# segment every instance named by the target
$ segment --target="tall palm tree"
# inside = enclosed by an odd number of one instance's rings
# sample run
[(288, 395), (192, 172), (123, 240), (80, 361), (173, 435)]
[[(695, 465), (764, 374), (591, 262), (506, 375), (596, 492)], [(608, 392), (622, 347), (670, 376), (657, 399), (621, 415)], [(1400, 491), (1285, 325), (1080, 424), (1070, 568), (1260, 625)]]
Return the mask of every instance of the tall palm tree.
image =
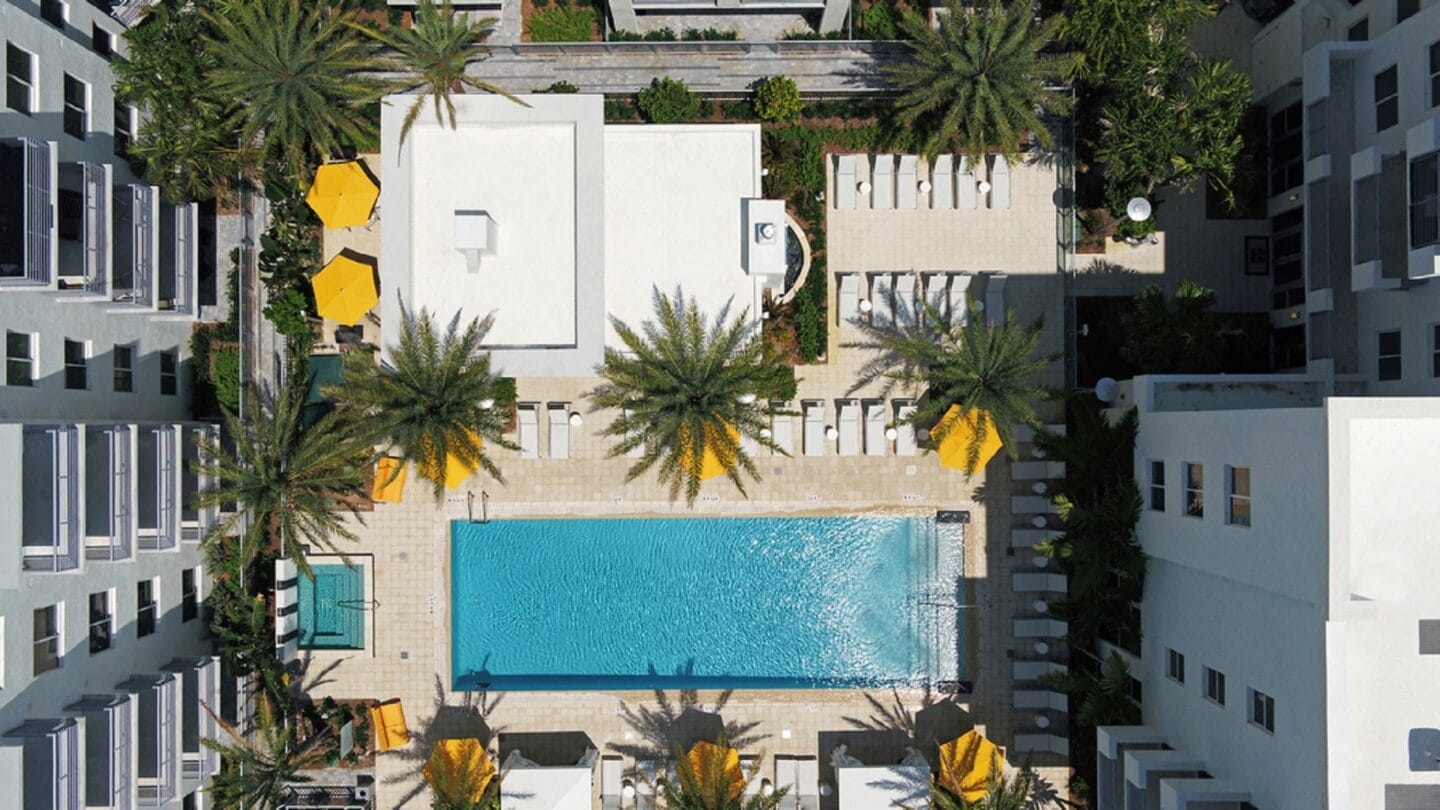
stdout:
[(1212, 310), (1216, 298), (1213, 291), (1191, 280), (1179, 282), (1171, 299), (1167, 300), (1164, 290), (1158, 285), (1147, 285), (1134, 298), (1130, 310), (1122, 314), (1121, 323), (1126, 339), (1120, 348), (1121, 357), (1136, 367), (1138, 373), (1202, 374), (1219, 372), (1223, 366), (1222, 321)]
[(938, 444), (960, 420), (942, 421), (947, 411), (957, 404), (962, 411), (983, 411), (989, 418), (976, 420), (967, 452), (967, 472), (973, 474), (990, 431), (996, 431), (1013, 456), (1015, 427), (1039, 424), (1033, 405), (1050, 393), (1030, 380), (1059, 358), (1059, 354), (1038, 354), (1043, 318), (1024, 326), (1010, 310), (1001, 323), (991, 326), (977, 309), (963, 319), (927, 300), (911, 306), (899, 306), (892, 321), (856, 319), (863, 339), (841, 345), (876, 352), (862, 367), (850, 392), (879, 381), (885, 394), (897, 386), (913, 394), (925, 393), (908, 423), (937, 427), (931, 438)]
[(701, 313), (694, 297), (686, 299), (678, 286), (672, 298), (653, 289), (656, 320), (645, 322), (638, 331), (614, 316), (610, 320), (625, 349), (607, 346), (597, 372), (603, 381), (589, 396), (596, 407), (625, 411), (602, 432), (615, 440), (608, 454), (613, 459), (641, 447), (644, 451), (627, 472), (627, 482), (658, 466), (659, 481), (668, 484), (672, 501), (683, 491), (689, 506), (699, 495), (707, 450), (721, 463), (729, 480), (745, 496), (745, 478), (761, 481), (757, 466), (740, 441), (745, 437), (776, 452), (785, 453), (768, 437), (769, 411), (767, 400), (778, 389), (779, 365), (768, 355), (754, 325), (743, 312), (731, 318), (729, 302), (712, 319)]
[(447, 459), (453, 457), (470, 469), (482, 468), (499, 482), (505, 481), (499, 468), (485, 451), (485, 442), (513, 449), (517, 446), (504, 437), (506, 415), (492, 404), (499, 389), (499, 377), (492, 371), (490, 354), (481, 347), (493, 324), (494, 314), (470, 321), (462, 331), (458, 311), (442, 333), (429, 310), (409, 311), (401, 300), (399, 343), (391, 345), (388, 363), (378, 365), (368, 353), (350, 352), (344, 356), (343, 383), (333, 389), (339, 412), (356, 431), (372, 441), (388, 443), (408, 461), (415, 463), (420, 476), (431, 482), (436, 502), (444, 495)]
[[(767, 797), (758, 793), (747, 795), (743, 794), (743, 786), (737, 786), (725, 758), (717, 756), (702, 758), (698, 767), (683, 751), (676, 751), (676, 778), (673, 783), (667, 780), (660, 785), (660, 792), (667, 810), (775, 810), (786, 793), (788, 788), (779, 788)], [(751, 772), (742, 773), (746, 783), (759, 778), (759, 759)]]
[(218, 521), (201, 543), (205, 546), (240, 541), (237, 557), (243, 567), (262, 555), (277, 554), (290, 558), (302, 574), (312, 575), (304, 553), (304, 545), (344, 556), (334, 539), (358, 540), (339, 515), (341, 509), (353, 513), (366, 496), (363, 485), (364, 469), (373, 455), (370, 445), (344, 430), (333, 413), (306, 429), (303, 423), (306, 385), (305, 374), (298, 374), (272, 399), (249, 395), (248, 425), (229, 412), (225, 413), (226, 433), (233, 438), (233, 449), (207, 436), (198, 441), (200, 464), (215, 483), (195, 495), (194, 501), (199, 509), (237, 503), (241, 509)]
[[(502, 805), (500, 791), (503, 774), (499, 774), (485, 768), (481, 758), (489, 756), (484, 749), (477, 745), (464, 750), (460, 760), (452, 763), (445, 760), (445, 755), (439, 747), (434, 748), (425, 774), (431, 793), (431, 810), (501, 810)], [(491, 775), (483, 790), (480, 789), (479, 779), (488, 771)]]
[(1053, 140), (1038, 111), (1053, 113), (1069, 111), (1071, 97), (1046, 87), (1046, 83), (1060, 81), (1070, 73), (1075, 59), (1068, 54), (1041, 53), (1056, 37), (1064, 21), (1057, 14), (1035, 25), (1031, 4), (985, 0), (972, 5), (966, 0), (945, 0), (938, 16), (938, 29), (931, 26), (928, 18), (907, 7), (899, 21), (913, 52), (913, 60), (887, 67), (886, 72), (903, 92), (896, 102), (898, 123), (918, 133), (923, 153), (932, 156), (951, 149), (980, 160), (992, 149), (1010, 158), (1020, 153), (1027, 132), (1048, 149)]
[(365, 106), (378, 98), (384, 86), (363, 72), (376, 67), (369, 45), (352, 26), (355, 11), (339, 11), (324, 3), (305, 3), (300, 0), (251, 0), (224, 4), (202, 12), (213, 30), (205, 39), (206, 51), (216, 66), (207, 75), (217, 96), (235, 101), (230, 117), (246, 143), (262, 143), (269, 157), (281, 163), (292, 176), (303, 176), (314, 160), (327, 158), (339, 149), (343, 141), (364, 142), (372, 136), (375, 124), (365, 115)]
[(220, 755), (222, 767), (209, 788), (213, 803), (218, 807), (246, 807), (258, 810), (271, 810), (284, 804), (288, 786), (312, 781), (303, 771), (324, 766), (326, 751), (331, 741), (328, 733), (321, 731), (300, 742), (293, 725), (286, 720), (285, 712), (262, 693), (256, 693), (258, 708), (250, 734), (223, 720), (209, 706), (205, 707), (223, 732), (223, 739), (201, 738), (201, 744)]
[(1000, 774), (1001, 769), (997, 765), (992, 772), (991, 782), (986, 794), (977, 800), (967, 802), (963, 798), (949, 791), (936, 779), (932, 781), (931, 794), (931, 806), (936, 810), (1029, 810), (1036, 805), (1033, 800), (1037, 779), (1033, 771), (1027, 768), (1022, 768), (1010, 778)]
[(488, 52), (484, 45), (496, 21), (491, 17), (472, 22), (465, 14), (457, 15), (450, 0), (438, 6), (433, 0), (420, 0), (416, 7), (413, 27), (391, 27), (383, 29), (368, 25), (360, 27), (366, 34), (396, 51), (389, 61), (394, 69), (414, 73), (416, 81), (401, 83), (399, 90), (421, 90), (407, 111), (400, 134), (400, 141), (403, 145), (428, 98), (433, 102), (436, 118), (443, 126), (447, 117), (451, 129), (456, 128), (456, 112), (451, 96), (453, 92), (464, 92), (466, 87), (501, 95), (525, 106), (529, 105), (495, 85), (466, 74), (468, 64), (484, 57)]

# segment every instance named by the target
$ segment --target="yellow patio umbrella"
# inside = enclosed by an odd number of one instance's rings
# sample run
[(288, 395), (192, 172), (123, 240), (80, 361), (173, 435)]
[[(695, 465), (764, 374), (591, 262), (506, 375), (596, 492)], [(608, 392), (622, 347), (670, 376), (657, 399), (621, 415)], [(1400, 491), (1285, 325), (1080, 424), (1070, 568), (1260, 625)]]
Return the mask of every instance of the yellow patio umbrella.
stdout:
[(378, 460), (375, 467), (371, 498), (375, 501), (382, 502), (399, 503), (403, 498), (406, 473), (406, 468), (403, 460), (392, 456), (385, 456)]
[(427, 782), (434, 785), (438, 775), (448, 786), (463, 786), (470, 802), (480, 802), (496, 772), (494, 763), (477, 739), (471, 738), (443, 739), (437, 742), (427, 763), (422, 770)]
[(976, 470), (983, 469), (1002, 447), (1003, 443), (988, 412), (971, 410), (962, 415), (959, 405), (953, 405), (932, 431), (932, 435), (944, 435), (937, 449), (940, 462), (944, 467), (965, 470), (969, 449), (979, 425), (988, 423), (985, 438), (981, 445)]
[(743, 792), (746, 782), (746, 775), (741, 767), (738, 752), (735, 748), (723, 747), (715, 743), (703, 741), (696, 743), (687, 754), (686, 758), (690, 774), (701, 784), (717, 771), (722, 774), (727, 785), (730, 798), (736, 798)]
[(981, 801), (989, 791), (993, 773), (997, 778), (1005, 763), (996, 745), (976, 731), (971, 730), (958, 738), (941, 745), (939, 751), (939, 780), (941, 786), (967, 803)]
[[(451, 489), (456, 488), (478, 469), (478, 464), (473, 466), (468, 465), (453, 453), (447, 453), (445, 461), (444, 478), (444, 484), (446, 488)], [(422, 468), (425, 472), (425, 478), (434, 481), (438, 473), (433, 460), (427, 460)], [(477, 445), (477, 449), (483, 450), (483, 439), (473, 431), (467, 429), (467, 432)]]
[[(736, 461), (733, 451), (728, 451), (715, 428), (707, 427), (707, 434), (700, 476), (702, 481), (724, 474), (735, 465)], [(679, 434), (680, 445), (680, 463), (683, 468), (688, 469), (691, 464), (691, 455), (688, 431), (682, 428)], [(740, 435), (737, 429), (727, 424), (726, 428), (732, 443), (738, 444)]]
[(307, 202), (328, 229), (337, 229), (367, 224), (378, 198), (379, 189), (372, 177), (358, 160), (348, 162), (324, 164), (318, 168), (313, 182), (306, 196)]
[(340, 254), (327, 263), (311, 280), (318, 314), (348, 326), (357, 324), (379, 300), (373, 267), (344, 254)]

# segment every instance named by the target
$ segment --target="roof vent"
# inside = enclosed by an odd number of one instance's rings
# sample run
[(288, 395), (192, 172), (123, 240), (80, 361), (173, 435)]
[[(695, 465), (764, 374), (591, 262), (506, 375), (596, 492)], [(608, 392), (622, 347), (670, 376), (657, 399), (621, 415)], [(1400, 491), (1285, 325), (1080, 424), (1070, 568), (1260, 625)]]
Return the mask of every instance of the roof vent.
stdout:
[(492, 256), (496, 254), (496, 234), (497, 226), (495, 221), (485, 210), (455, 210), (455, 248), (465, 255), (468, 273), (478, 273), (482, 256)]

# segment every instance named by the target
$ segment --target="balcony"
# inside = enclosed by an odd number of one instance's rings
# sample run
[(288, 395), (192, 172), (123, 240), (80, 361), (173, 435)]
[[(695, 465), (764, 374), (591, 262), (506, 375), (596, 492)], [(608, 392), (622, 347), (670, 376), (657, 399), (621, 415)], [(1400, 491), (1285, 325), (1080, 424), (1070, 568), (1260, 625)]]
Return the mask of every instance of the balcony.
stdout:
[(80, 565), (81, 527), (82, 436), (74, 425), (32, 426), (7, 425), (0, 428), (7, 432), (9, 441), (0, 441), (12, 457), (5, 461), (20, 470), (19, 492), (21, 508), (20, 533), (23, 571), (61, 572), (73, 570)]
[(85, 477), (84, 498), (85, 520), (85, 558), (92, 561), (113, 561), (130, 559), (135, 543), (134, 511), (135, 493), (132, 470), (135, 453), (135, 430), (129, 425), (87, 425), (85, 429)]
[(181, 465), (181, 540), (187, 542), (199, 542), (218, 520), (218, 511), (215, 507), (199, 508), (194, 503), (196, 494), (210, 487), (212, 483), (209, 477), (201, 469), (197, 442), (202, 438), (218, 439), (219, 431), (217, 426), (188, 427), (183, 430)]
[(111, 201), (113, 197), (111, 167), (105, 164), (84, 162), (62, 164), (59, 170), (57, 241), (59, 288), (83, 295), (108, 298), (110, 254), (109, 237)]
[(55, 283), (56, 251), (56, 223), (55, 194), (58, 170), (55, 143), (26, 138), (0, 140), (0, 289), (11, 287), (51, 287)]
[(157, 309), (193, 316), (198, 313), (197, 275), (199, 258), (198, 247), (198, 205), (194, 203), (179, 205), (162, 203), (160, 209)]
[(80, 731), (78, 722), (73, 719), (43, 719), (28, 721), (5, 734), (7, 738), (21, 741), (23, 749), (23, 769), (21, 777), (21, 792), (24, 808), (47, 808), (51, 810), (81, 810), (81, 763), (79, 745)]
[(137, 805), (141, 807), (163, 807), (175, 799), (178, 793), (181, 755), (180, 699), (179, 681), (172, 673), (152, 675), (138, 675), (116, 687), (138, 696), (138, 735)]
[(140, 549), (145, 550), (167, 550), (175, 548), (179, 537), (179, 494), (181, 485), (179, 443), (179, 428), (171, 425), (141, 427), (138, 432), (136, 475), (136, 514)]
[(132, 730), (135, 701), (132, 695), (87, 695), (66, 710), (83, 717), (85, 725), (85, 806), (91, 810), (102, 808), (109, 810), (134, 810), (137, 796), (132, 764), (135, 756)]
[(220, 727), (211, 713), (220, 711), (220, 662), (216, 656), (198, 659), (175, 660), (164, 669), (180, 678), (182, 690), (181, 711), (181, 774), (186, 783), (185, 792), (191, 791), (219, 770), (219, 754), (202, 745), (200, 739), (220, 739)]
[(137, 184), (116, 187), (113, 193), (112, 276), (109, 296), (114, 303), (153, 311), (158, 300), (156, 261), (160, 243), (159, 232), (160, 206), (158, 192), (154, 187)]

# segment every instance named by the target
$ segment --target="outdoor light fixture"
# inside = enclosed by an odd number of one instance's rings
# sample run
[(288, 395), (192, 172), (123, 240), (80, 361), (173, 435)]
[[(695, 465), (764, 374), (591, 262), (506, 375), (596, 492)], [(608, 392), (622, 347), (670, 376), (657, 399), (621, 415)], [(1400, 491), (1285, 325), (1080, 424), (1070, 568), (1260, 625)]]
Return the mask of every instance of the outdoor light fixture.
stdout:
[(569, 416), (569, 422), (571, 426), (578, 427), (583, 424), (583, 417), (580, 412), (574, 411)]
[(857, 187), (858, 191), (862, 194), (869, 194), (873, 188), (869, 181), (861, 181)]
[(889, 441), (895, 441), (898, 437), (898, 430), (892, 426), (885, 429), (884, 436)]
[(1048, 491), (1048, 485), (1042, 481), (1037, 481), (1032, 486), (1032, 491), (1037, 495), (1045, 495)]
[(760, 437), (769, 440), (772, 436), (772, 431), (768, 428), (762, 428), (759, 432)]
[(489, 410), (493, 408), (495, 404), (495, 400), (491, 398), (485, 398), (480, 401), (479, 405), (482, 410)]
[(1046, 527), (1047, 523), (1047, 519), (1042, 515), (1036, 515), (1031, 518), (1031, 525), (1038, 529), (1042, 529)]
[(1032, 603), (1032, 607), (1035, 612), (1040, 614), (1044, 614), (1048, 613), (1048, 604), (1043, 600), (1036, 599)]
[(1152, 214), (1152, 207), (1150, 202), (1145, 197), (1134, 197), (1127, 202), (1126, 209), (1126, 215), (1129, 220), (1136, 222), (1142, 222), (1149, 219)]
[(858, 306), (859, 310), (863, 313), (868, 313), (872, 311), (873, 305), (869, 299), (860, 299)]
[(833, 426), (827, 426), (825, 430), (825, 436), (827, 440), (835, 441), (838, 437), (838, 430)]
[(918, 184), (918, 188), (921, 193), (929, 193), (933, 187), (929, 180), (921, 180)]
[(1033, 644), (1033, 648), (1036, 653), (1043, 656), (1048, 654), (1050, 649), (1049, 644), (1042, 640), (1038, 640)]
[(977, 183), (977, 188), (980, 193), (988, 193), (992, 187), (990, 183), (986, 180), (982, 180)]

